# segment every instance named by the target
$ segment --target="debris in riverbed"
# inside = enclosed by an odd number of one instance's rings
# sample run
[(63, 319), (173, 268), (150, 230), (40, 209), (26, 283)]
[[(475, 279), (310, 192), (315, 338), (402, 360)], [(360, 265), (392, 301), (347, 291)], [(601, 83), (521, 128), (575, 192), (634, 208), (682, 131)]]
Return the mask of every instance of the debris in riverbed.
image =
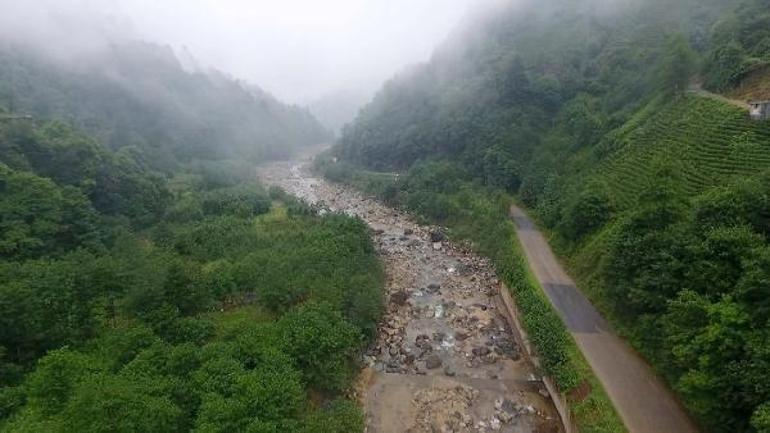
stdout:
[[(407, 214), (386, 207), (349, 188), (309, 177), (304, 169), (277, 163), (269, 178), (287, 191), (332, 212), (359, 216), (369, 224), (386, 272), (385, 305), (376, 340), (362, 355), (362, 363), (372, 368), (372, 378), (362, 397), (367, 409), (368, 433), (422, 433), (551, 432), (556, 414), (550, 401), (538, 393), (541, 383), (519, 386), (514, 384), (529, 378), (539, 381), (532, 366), (526, 362), (518, 362), (520, 349), (497, 304), (500, 283), (489, 260), (473, 254), (469, 244), (456, 244), (448, 239), (444, 228), (419, 226)], [(397, 385), (390, 388), (378, 383), (387, 377)]]

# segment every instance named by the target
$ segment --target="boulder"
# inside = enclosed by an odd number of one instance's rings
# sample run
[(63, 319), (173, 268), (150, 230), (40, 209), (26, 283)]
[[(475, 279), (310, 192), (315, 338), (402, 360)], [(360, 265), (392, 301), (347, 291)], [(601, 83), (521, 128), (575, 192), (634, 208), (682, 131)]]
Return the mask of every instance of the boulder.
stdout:
[(446, 234), (445, 236), (444, 232), (439, 229), (432, 229), (429, 234), (431, 242), (435, 243), (444, 241), (446, 238)]

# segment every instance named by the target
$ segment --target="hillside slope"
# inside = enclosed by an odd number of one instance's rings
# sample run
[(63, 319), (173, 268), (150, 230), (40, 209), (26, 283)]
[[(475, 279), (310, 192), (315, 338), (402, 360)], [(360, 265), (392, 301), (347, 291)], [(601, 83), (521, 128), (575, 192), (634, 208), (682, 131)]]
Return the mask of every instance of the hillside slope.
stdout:
[(71, 60), (54, 59), (31, 48), (9, 44), (0, 45), (0, 105), (11, 111), (34, 114), (43, 118), (61, 118), (94, 135), (113, 149), (128, 146), (138, 146), (148, 153), (154, 163), (167, 168), (180, 159), (243, 157), (254, 160), (284, 156), (300, 146), (328, 141), (332, 137), (306, 109), (285, 105), (260, 89), (234, 80), (215, 72), (187, 72), (170, 48), (147, 43), (127, 41), (108, 45), (99, 50)]
[(569, 262), (580, 285), (667, 380), (707, 432), (770, 432), (770, 388), (764, 385), (770, 374), (770, 316), (766, 301), (770, 283), (770, 124), (749, 121), (747, 113), (732, 105), (686, 93), (691, 77), (701, 73), (709, 90), (729, 93), (757, 74), (770, 59), (767, 31), (770, 8), (769, 0), (604, 2), (592, 1), (515, 2), (472, 20), (439, 49), (429, 63), (408, 70), (389, 82), (341, 137), (336, 153), (344, 161), (376, 169), (407, 171), (396, 184), (384, 188), (384, 197), (438, 220), (463, 211), (462, 192), (502, 189), (517, 196), (552, 234), (552, 243)]
[(603, 158), (598, 158), (585, 182), (600, 182), (606, 185), (614, 202), (613, 207), (617, 209), (629, 209), (638, 206), (643, 191), (657, 181), (655, 170), (656, 162), (663, 161), (673, 165), (681, 176), (681, 187), (686, 194), (693, 196), (710, 188), (723, 185), (736, 178), (750, 177), (770, 168), (770, 123), (749, 121), (745, 111), (727, 104), (696, 96), (688, 96), (673, 103), (655, 107), (655, 113), (639, 125), (631, 123), (607, 136), (593, 151), (595, 155), (609, 154)]
[(255, 181), (254, 159), (277, 156), (323, 138), (325, 133), (305, 111), (285, 106), (259, 91), (219, 76), (184, 73), (167, 51), (140, 45), (133, 54), (115, 51), (115, 64), (105, 61), (99, 71), (52, 63), (25, 53), (0, 53), (0, 86), (6, 98), (0, 102), (0, 432), (253, 432), (346, 433), (364, 430), (362, 409), (346, 395), (360, 371), (356, 359), (376, 333), (381, 305), (382, 271), (367, 225), (346, 215), (323, 215), (277, 188), (267, 190)]

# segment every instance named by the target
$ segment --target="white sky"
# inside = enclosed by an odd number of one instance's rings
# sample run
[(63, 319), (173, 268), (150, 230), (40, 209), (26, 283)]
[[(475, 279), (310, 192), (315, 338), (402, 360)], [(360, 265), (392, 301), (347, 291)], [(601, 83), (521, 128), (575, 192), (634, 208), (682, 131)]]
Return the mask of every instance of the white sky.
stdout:
[[(211, 66), (260, 86), (288, 102), (307, 103), (325, 94), (342, 89), (374, 90), (386, 79), (407, 65), (426, 60), (434, 48), (462, 18), (470, 7), (488, 0), (88, 0), (0, 0), (0, 27), (20, 25), (40, 37), (56, 32), (49, 27), (64, 26), (72, 30), (90, 26), (130, 32), (140, 38), (171, 45), (176, 48), (185, 46), (202, 65)], [(72, 42), (54, 36), (54, 44)]]

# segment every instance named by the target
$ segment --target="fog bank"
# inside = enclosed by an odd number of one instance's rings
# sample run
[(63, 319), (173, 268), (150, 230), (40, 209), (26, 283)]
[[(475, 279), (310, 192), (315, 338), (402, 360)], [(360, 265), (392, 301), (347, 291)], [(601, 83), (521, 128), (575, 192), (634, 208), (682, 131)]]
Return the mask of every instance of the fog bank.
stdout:
[(263, 0), (32, 0), (23, 2), (0, 0), (0, 37), (35, 41), (61, 56), (80, 50), (91, 49), (106, 41), (128, 37), (172, 46), (185, 63), (218, 69), (233, 76), (256, 84), (288, 102), (307, 104), (339, 91), (372, 92), (386, 79), (407, 65), (426, 60), (433, 49), (462, 18), (469, 8), (487, 0), (286, 0), (278, 2)]

